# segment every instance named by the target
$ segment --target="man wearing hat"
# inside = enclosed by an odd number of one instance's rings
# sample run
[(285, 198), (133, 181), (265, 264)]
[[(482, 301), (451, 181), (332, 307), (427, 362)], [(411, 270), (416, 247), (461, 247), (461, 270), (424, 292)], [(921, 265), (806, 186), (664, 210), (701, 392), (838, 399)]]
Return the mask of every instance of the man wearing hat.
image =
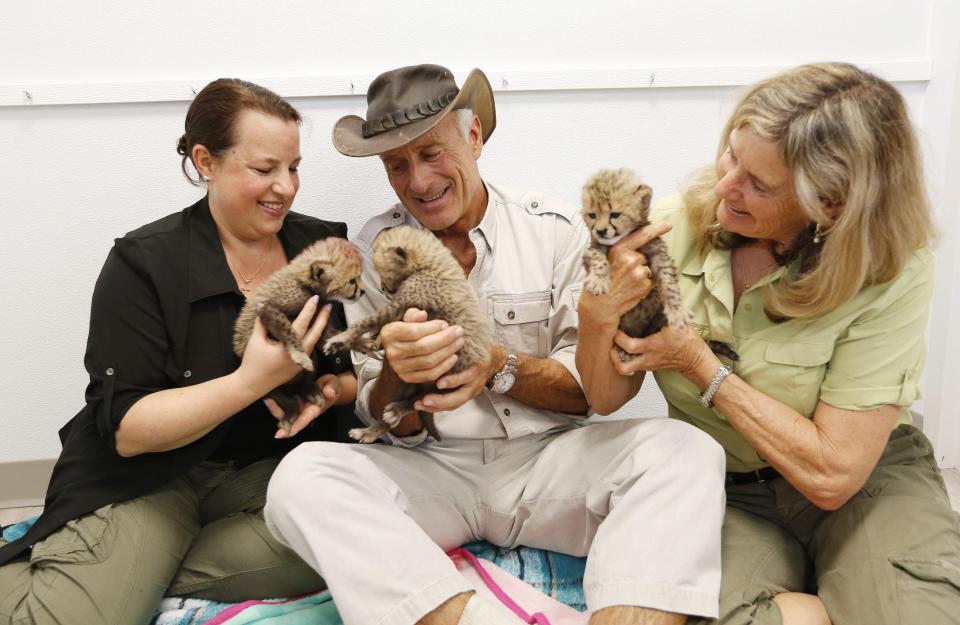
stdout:
[(372, 242), (380, 231), (399, 225), (430, 229), (457, 258), (492, 322), (498, 343), (488, 363), (446, 376), (462, 343), (460, 329), (415, 309), (382, 329), (383, 357), (354, 356), (358, 379), (357, 413), (368, 423), (382, 411), (398, 378), (410, 382), (435, 381), (447, 393), (426, 395), (416, 407), (434, 413), (443, 442), (429, 438), (413, 412), (390, 433), (390, 445), (303, 444), (285, 458), (271, 480), (266, 511), (268, 527), (324, 576), (346, 625), (481, 624), (521, 623), (509, 610), (477, 598), (444, 551), (481, 538), (506, 547), (523, 545), (588, 556), (584, 588), (592, 623), (683, 623), (688, 615), (717, 617), (725, 455), (712, 439), (689, 425), (667, 418), (593, 423), (581, 428), (588, 410), (574, 361), (577, 336), (576, 308), (583, 277), (582, 260), (588, 237), (576, 208), (540, 194), (519, 192), (482, 179), (477, 162), (497, 123), (492, 92), (484, 73), (474, 69), (459, 90), (450, 71), (433, 64), (386, 71), (369, 85), (367, 119), (349, 115), (338, 121), (332, 134), (335, 147), (347, 156), (379, 156), (400, 203), (366, 223), (356, 242), (366, 258), (368, 295), (346, 313), (352, 323), (387, 303), (369, 259)]

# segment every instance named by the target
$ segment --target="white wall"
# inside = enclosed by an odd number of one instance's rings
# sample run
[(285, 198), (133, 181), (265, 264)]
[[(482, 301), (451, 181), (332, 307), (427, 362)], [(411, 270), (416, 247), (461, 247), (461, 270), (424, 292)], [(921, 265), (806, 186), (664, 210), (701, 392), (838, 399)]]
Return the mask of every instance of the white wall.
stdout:
[[(0, 277), (5, 303), (0, 309), (0, 386), (5, 408), (0, 429), (0, 462), (56, 457), (59, 448), (55, 432), (81, 405), (85, 376), (81, 366), (92, 286), (113, 237), (193, 202), (199, 193), (182, 179), (174, 147), (192, 91), (224, 74), (254, 80), (288, 95), (304, 115), (302, 188), (294, 210), (348, 222), (352, 233), (393, 199), (376, 159), (348, 159), (337, 154), (328, 141), (333, 122), (345, 113), (363, 113), (365, 84), (382, 70), (409, 63), (436, 62), (450, 66), (461, 79), (472, 66), (484, 68), (497, 90), (498, 126), (480, 164), (489, 179), (577, 200), (581, 182), (598, 167), (627, 165), (642, 171), (660, 197), (674, 191), (686, 173), (711, 159), (728, 99), (736, 88), (777, 68), (815, 60), (846, 60), (863, 64), (894, 80), (905, 95), (942, 182), (948, 157), (958, 161), (958, 138), (945, 139), (956, 104), (957, 72), (937, 73), (938, 61), (952, 54), (941, 17), (954, 11), (949, 0), (786, 3), (752, 0), (735, 4), (686, 0), (669, 3), (619, 1), (562, 3), (555, 0), (489, 1), (481, 5), (450, 2), (193, 2), (170, 0), (162, 3), (100, 2), (22, 3), (0, 11), (0, 189), (6, 190), (4, 244), (0, 249)], [(937, 367), (928, 372), (927, 388), (945, 396), (946, 353), (960, 353), (960, 341), (947, 322), (960, 308), (949, 288), (957, 274), (951, 269), (938, 287), (936, 324), (929, 332)], [(954, 406), (927, 398), (927, 426), (952, 465), (960, 461), (960, 431)], [(665, 414), (665, 404), (651, 383), (625, 412), (648, 415)], [(948, 251), (958, 248), (955, 218), (942, 245)], [(953, 251), (940, 257), (941, 266), (960, 267), (960, 258)]]

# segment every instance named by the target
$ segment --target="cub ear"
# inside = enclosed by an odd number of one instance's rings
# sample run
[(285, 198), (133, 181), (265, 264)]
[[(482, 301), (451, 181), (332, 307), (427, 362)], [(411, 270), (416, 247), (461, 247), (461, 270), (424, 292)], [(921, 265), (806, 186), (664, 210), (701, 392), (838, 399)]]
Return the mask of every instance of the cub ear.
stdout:
[(637, 187), (636, 192), (640, 198), (641, 204), (644, 210), (648, 209), (650, 204), (652, 196), (652, 188), (645, 184), (642, 184)]
[(401, 261), (405, 263), (407, 259), (407, 254), (404, 248), (400, 247), (394, 247), (393, 250), (395, 254)]
[(324, 275), (326, 268), (326, 263), (319, 261), (313, 261), (310, 266), (310, 275), (312, 280), (319, 281)]

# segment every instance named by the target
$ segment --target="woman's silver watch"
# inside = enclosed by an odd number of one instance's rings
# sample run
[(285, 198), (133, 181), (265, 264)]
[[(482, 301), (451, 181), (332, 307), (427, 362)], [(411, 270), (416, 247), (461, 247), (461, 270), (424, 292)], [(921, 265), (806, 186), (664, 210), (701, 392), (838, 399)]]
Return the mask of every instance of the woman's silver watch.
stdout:
[(495, 393), (502, 394), (510, 390), (514, 385), (517, 379), (519, 361), (518, 356), (514, 353), (508, 351), (506, 362), (503, 366), (493, 377), (488, 385), (488, 389)]
[(714, 375), (708, 386), (698, 397), (699, 402), (706, 407), (711, 407), (713, 402), (713, 398), (724, 379), (733, 372), (733, 368), (728, 365), (722, 365)]

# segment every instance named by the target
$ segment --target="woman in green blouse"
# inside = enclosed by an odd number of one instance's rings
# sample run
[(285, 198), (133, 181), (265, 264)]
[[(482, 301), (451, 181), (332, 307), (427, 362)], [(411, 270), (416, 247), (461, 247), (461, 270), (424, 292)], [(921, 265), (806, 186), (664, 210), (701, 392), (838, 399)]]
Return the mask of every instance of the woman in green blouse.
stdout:
[[(801, 66), (756, 84), (745, 93), (723, 131), (715, 164), (700, 171), (683, 194), (661, 202), (654, 212), (654, 224), (629, 236), (609, 251), (614, 288), (606, 296), (581, 295), (581, 337), (576, 359), (588, 398), (597, 413), (611, 413), (636, 394), (647, 371), (654, 371), (672, 416), (702, 428), (724, 446), (727, 456), (727, 508), (723, 531), (723, 574), (719, 623), (746, 624), (948, 623), (960, 616), (960, 534), (928, 439), (910, 424), (909, 406), (915, 401), (925, 356), (924, 333), (933, 285), (932, 255), (927, 247), (934, 235), (917, 145), (902, 97), (890, 84), (849, 64)], [(685, 302), (693, 314), (693, 325), (634, 340), (617, 330), (618, 318), (653, 289), (640, 245), (666, 232)], [(737, 362), (724, 362), (709, 350), (706, 339), (726, 342), (740, 354)], [(615, 344), (638, 357), (622, 364), (616, 356)]]

